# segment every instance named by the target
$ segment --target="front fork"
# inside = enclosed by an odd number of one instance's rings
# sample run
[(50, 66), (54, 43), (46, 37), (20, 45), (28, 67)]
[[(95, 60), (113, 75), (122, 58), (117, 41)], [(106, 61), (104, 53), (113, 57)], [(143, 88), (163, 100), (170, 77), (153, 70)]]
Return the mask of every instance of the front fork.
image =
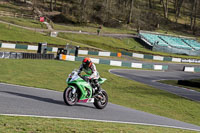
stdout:
[(73, 87), (72, 92), (73, 96), (76, 92), (76, 88)]

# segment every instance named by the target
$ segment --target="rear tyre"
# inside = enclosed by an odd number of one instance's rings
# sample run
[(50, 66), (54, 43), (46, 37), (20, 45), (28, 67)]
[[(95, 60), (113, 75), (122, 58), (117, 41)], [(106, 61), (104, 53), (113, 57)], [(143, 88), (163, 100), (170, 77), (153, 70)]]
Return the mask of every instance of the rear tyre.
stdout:
[(72, 92), (73, 88), (71, 87), (67, 87), (64, 92), (63, 94), (63, 98), (65, 103), (70, 106), (72, 106), (76, 104), (78, 100), (78, 95), (77, 91), (73, 94)]
[(103, 109), (107, 106), (108, 100), (108, 96), (105, 90), (101, 90), (101, 91), (98, 95), (102, 98), (95, 98), (94, 105), (97, 109)]

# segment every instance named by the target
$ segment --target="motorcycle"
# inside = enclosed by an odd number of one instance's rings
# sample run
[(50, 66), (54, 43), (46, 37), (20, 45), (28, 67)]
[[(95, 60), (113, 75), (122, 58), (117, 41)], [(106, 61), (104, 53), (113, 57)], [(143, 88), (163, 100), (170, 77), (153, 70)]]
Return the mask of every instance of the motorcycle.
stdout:
[[(64, 101), (67, 105), (72, 106), (76, 104), (77, 102), (82, 103), (93, 103), (96, 108), (99, 109), (104, 109), (106, 106), (108, 102), (108, 96), (106, 92), (106, 91), (101, 88), (99, 93), (97, 95), (96, 92), (97, 88), (95, 88), (94, 84), (84, 80), (85, 79), (84, 77), (90, 76), (88, 75), (82, 75), (84, 76), (78, 75), (78, 70), (73, 70), (71, 74), (70, 73), (67, 79), (66, 80), (67, 85), (68, 83), (68, 87), (64, 90), (63, 97)], [(99, 84), (103, 84), (106, 79), (104, 78), (99, 78), (98, 80)]]

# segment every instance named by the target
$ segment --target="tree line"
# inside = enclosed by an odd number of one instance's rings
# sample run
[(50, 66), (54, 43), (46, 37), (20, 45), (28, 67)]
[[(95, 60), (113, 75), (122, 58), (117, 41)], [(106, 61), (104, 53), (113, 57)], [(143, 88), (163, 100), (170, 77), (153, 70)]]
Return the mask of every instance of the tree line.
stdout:
[[(171, 21), (177, 25), (180, 25), (179, 20), (185, 21), (185, 25), (189, 26), (191, 31), (195, 34), (195, 33), (199, 27), (198, 23), (200, 18), (200, 0), (31, 0), (35, 4), (32, 6), (39, 6), (44, 8), (52, 12), (55, 11), (59, 11), (65, 19), (73, 23), (85, 24), (88, 23), (95, 23), (102, 24), (108, 26), (114, 27), (123, 25), (128, 24), (138, 28), (159, 27), (159, 25), (165, 22), (169, 22)], [(20, 1), (16, 0), (14, 1)], [(25, 0), (23, 1), (29, 1)], [(190, 23), (187, 22), (190, 21)]]

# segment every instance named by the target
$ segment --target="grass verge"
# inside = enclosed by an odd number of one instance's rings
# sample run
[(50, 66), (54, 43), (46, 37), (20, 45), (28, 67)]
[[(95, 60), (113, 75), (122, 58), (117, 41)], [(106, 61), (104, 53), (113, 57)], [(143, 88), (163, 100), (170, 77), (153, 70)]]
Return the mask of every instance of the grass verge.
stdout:
[[(152, 87), (130, 80), (119, 77), (109, 73), (108, 70), (112, 68), (122, 68), (120, 67), (112, 67), (107, 65), (103, 65), (99, 64), (97, 68), (100, 73), (101, 77), (104, 77), (108, 79), (102, 86), (108, 93), (110, 102), (131, 108), (171, 118), (195, 124), (200, 126), (200, 115), (199, 111), (200, 107), (200, 103), (188, 100), (161, 90), (152, 88)], [(70, 72), (75, 68), (79, 68), (80, 62), (57, 61), (47, 60), (12, 60), (0, 59), (0, 82), (36, 87), (43, 88), (60, 91), (64, 91), (66, 85), (65, 80)]]
[(0, 129), (1, 133), (11, 133), (15, 132), (26, 133), (69, 133), (73, 132), (74, 133), (89, 133), (94, 132), (103, 133), (107, 132), (108, 133), (129, 133), (133, 132), (138, 133), (147, 133), (145, 132), (152, 133), (162, 133), (160, 132), (169, 133), (175, 132), (182, 133), (195, 133), (194, 131), (182, 130), (181, 129), (165, 128), (161, 127), (145, 126), (138, 125), (122, 124), (111, 123), (99, 122), (84, 121), (78, 120), (73, 120), (53, 119), (36, 118), (28, 117), (16, 117), (4, 116), (0, 116)]

